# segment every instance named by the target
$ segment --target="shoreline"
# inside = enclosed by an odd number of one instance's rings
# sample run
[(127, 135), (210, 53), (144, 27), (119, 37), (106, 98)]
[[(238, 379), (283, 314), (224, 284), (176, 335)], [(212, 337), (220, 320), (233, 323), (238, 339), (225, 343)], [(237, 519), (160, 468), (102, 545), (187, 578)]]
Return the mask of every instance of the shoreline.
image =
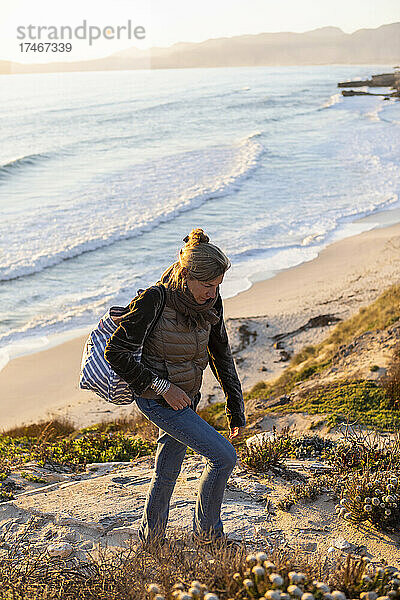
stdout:
[[(370, 223), (373, 228), (358, 234), (335, 241), (324, 248), (316, 258), (281, 271), (269, 279), (253, 283), (250, 288), (224, 300), (224, 310), (231, 346), (235, 338), (235, 328), (245, 321), (268, 319), (268, 338), (277, 333), (294, 329), (316, 313), (329, 313), (345, 318), (373, 300), (388, 286), (399, 281), (400, 251), (400, 209), (391, 209), (359, 219)], [(91, 393), (78, 388), (78, 379), (83, 345), (87, 337), (87, 333), (42, 350), (11, 359), (0, 372), (0, 428), (5, 429), (24, 423), (34, 422), (56, 416), (69, 418), (83, 426), (102, 420), (131, 414), (132, 406), (118, 407), (104, 402)], [(262, 376), (258, 372), (267, 352), (267, 340), (259, 336), (258, 342), (236, 361), (244, 391), (259, 380), (275, 376), (274, 365), (265, 369), (269, 374)], [(224, 397), (209, 368), (205, 371), (202, 392), (203, 397)], [(327, 331), (311, 331), (299, 343), (311, 343)], [(395, 215), (398, 223), (389, 225)], [(277, 364), (275, 372), (285, 367)], [(245, 363), (239, 367), (239, 360)]]
[[(335, 243), (371, 230), (386, 227), (400, 223), (400, 207), (392, 208), (378, 211), (349, 222), (345, 222), (333, 233), (331, 238), (323, 249), (318, 252), (315, 257), (292, 266), (280, 268), (273, 272), (258, 272), (248, 279), (249, 285), (230, 296), (223, 297), (224, 305), (229, 301), (250, 290), (259, 283), (273, 279), (279, 274), (301, 266), (316, 259), (327, 248)], [(91, 325), (74, 328), (66, 331), (47, 334), (27, 339), (31, 341), (24, 340), (12, 342), (2, 350), (0, 350), (0, 373), (10, 361), (21, 357), (39, 353), (78, 338), (87, 337), (96, 324), (94, 321)], [(370, 224), (369, 228), (364, 226)]]

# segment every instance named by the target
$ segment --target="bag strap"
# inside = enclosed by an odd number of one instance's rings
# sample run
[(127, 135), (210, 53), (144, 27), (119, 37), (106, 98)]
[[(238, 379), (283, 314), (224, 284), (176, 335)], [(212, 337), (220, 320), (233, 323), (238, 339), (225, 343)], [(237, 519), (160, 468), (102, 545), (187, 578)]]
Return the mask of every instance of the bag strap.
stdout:
[(160, 307), (147, 333), (147, 336), (149, 336), (153, 330), (163, 311), (166, 303), (166, 290), (164, 286), (165, 285), (159, 284), (161, 285), (153, 286), (160, 289), (162, 296), (162, 302)]

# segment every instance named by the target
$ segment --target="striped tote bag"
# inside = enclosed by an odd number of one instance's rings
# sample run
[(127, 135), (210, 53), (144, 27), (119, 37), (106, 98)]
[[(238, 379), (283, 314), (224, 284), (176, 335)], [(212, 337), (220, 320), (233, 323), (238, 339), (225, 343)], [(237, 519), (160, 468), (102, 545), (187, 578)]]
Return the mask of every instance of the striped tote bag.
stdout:
[[(116, 374), (104, 357), (104, 353), (106, 346), (108, 340), (119, 326), (113, 321), (112, 316), (119, 317), (126, 313), (126, 308), (116, 306), (112, 306), (100, 320), (97, 326), (92, 331), (86, 341), (83, 352), (80, 374), (79, 387), (94, 392), (103, 399), (114, 404), (121, 405), (131, 404), (134, 400), (133, 394), (127, 383)], [(141, 357), (141, 347), (135, 355), (135, 360), (140, 361)]]
[[(80, 388), (92, 391), (108, 402), (119, 405), (131, 404), (136, 398), (127, 384), (111, 367), (104, 357), (104, 352), (108, 340), (119, 326), (112, 319), (129, 313), (129, 307), (112, 306), (100, 320), (96, 328), (92, 330), (85, 344), (82, 358), (79, 383)], [(155, 317), (148, 331), (147, 336), (151, 333), (164, 308), (166, 300), (166, 291), (163, 285), (157, 286), (162, 295), (162, 302), (158, 313)], [(131, 353), (136, 361), (140, 362), (142, 354), (142, 346), (135, 352)], [(137, 295), (141, 294), (144, 290), (139, 288)]]

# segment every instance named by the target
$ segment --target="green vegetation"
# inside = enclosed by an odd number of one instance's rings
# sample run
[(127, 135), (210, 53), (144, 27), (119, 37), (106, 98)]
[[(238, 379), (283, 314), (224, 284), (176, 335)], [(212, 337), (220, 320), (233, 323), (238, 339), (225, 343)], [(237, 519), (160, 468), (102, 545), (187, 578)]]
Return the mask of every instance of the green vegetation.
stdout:
[(44, 443), (38, 448), (32, 448), (32, 456), (42, 465), (48, 464), (75, 465), (83, 466), (89, 463), (98, 462), (129, 461), (134, 458), (152, 453), (154, 446), (150, 443), (140, 439), (136, 439), (125, 433), (121, 433), (117, 432), (112, 434), (100, 433), (86, 433), (75, 439), (62, 439), (55, 442), (50, 442)]
[(397, 430), (400, 424), (400, 414), (393, 411), (384, 389), (375, 382), (366, 380), (340, 381), (323, 386), (319, 386), (298, 397), (287, 405), (270, 409), (271, 411), (290, 412), (304, 412), (310, 414), (327, 414), (327, 422), (332, 425), (336, 425), (342, 422), (356, 421), (363, 425), (384, 430)]
[(400, 520), (400, 481), (397, 472), (379, 472), (373, 473), (368, 472), (350, 477), (345, 483), (340, 504), (335, 508), (338, 515), (346, 520), (356, 523), (367, 521), (381, 529), (393, 531), (398, 531)]
[(355, 472), (371, 473), (380, 472), (389, 472), (400, 468), (400, 446), (399, 439), (393, 440), (384, 440), (375, 434), (371, 437), (362, 434), (358, 436), (351, 436), (347, 439), (338, 443), (331, 449), (325, 453), (325, 459), (333, 468), (338, 475), (348, 475)]
[[(332, 480), (332, 476), (330, 475), (315, 476), (311, 478), (306, 482), (293, 485), (289, 493), (277, 503), (277, 507), (282, 510), (289, 511), (292, 506), (300, 502), (312, 502), (326, 492), (337, 493), (340, 486), (338, 486), (338, 490)], [(332, 488), (335, 487), (334, 491)]]
[(270, 470), (280, 469), (284, 468), (283, 459), (288, 457), (292, 448), (292, 441), (290, 435), (283, 433), (284, 434), (274, 436), (273, 438), (266, 440), (261, 443), (256, 442), (248, 446), (244, 444), (241, 454), (241, 462), (245, 464), (249, 469), (259, 472), (266, 472)]
[(46, 479), (28, 472), (22, 472), (21, 474), (20, 472), (21, 477), (26, 480), (35, 483), (46, 483)]
[[(143, 422), (139, 420), (122, 420), (111, 423), (105, 423), (78, 430), (67, 422), (57, 421), (46, 422), (28, 426), (16, 428), (0, 435), (0, 453), (2, 464), (0, 480), (5, 479), (9, 473), (10, 467), (20, 467), (28, 461), (34, 461), (40, 465), (47, 466), (80, 469), (90, 462), (129, 461), (137, 457), (152, 453), (155, 447), (154, 429), (149, 428), (148, 422)], [(43, 482), (40, 477), (23, 473), (23, 477), (30, 481)], [(145, 442), (139, 433), (145, 433), (149, 435)]]

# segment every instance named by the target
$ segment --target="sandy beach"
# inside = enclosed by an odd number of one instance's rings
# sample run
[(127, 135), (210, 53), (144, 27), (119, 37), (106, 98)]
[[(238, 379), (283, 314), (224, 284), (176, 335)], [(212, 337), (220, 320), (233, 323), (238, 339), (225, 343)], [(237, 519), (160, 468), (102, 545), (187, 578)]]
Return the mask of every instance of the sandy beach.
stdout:
[[(388, 286), (400, 281), (400, 224), (370, 230), (334, 243), (323, 250), (316, 259), (280, 272), (271, 279), (256, 283), (248, 290), (224, 301), (225, 318), (243, 390), (249, 389), (256, 381), (276, 377), (287, 364), (281, 350), (274, 345), (273, 336), (280, 333), (292, 332), (306, 323), (311, 318), (328, 315), (341, 319), (346, 318), (363, 306), (371, 302)], [(79, 389), (78, 380), (82, 349), (87, 336), (82, 336), (46, 350), (11, 360), (0, 373), (0, 425), (3, 429), (56, 416), (66, 417), (83, 426), (133, 412), (133, 407), (114, 407), (103, 402), (93, 394)], [(321, 325), (290, 336), (284, 349), (290, 354), (302, 346), (322, 339), (333, 325), (322, 318)], [(222, 391), (208, 368), (205, 373), (202, 390), (203, 402), (223, 399)]]

